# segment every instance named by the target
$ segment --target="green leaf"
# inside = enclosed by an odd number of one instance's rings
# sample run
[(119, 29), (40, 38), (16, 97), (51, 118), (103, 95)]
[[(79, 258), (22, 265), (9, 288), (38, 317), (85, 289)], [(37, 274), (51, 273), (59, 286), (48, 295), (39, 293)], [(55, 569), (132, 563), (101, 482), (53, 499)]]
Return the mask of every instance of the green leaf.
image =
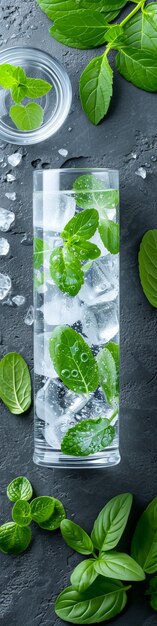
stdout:
[(75, 181), (72, 188), (76, 191), (76, 202), (79, 207), (86, 209), (90, 209), (94, 206), (97, 210), (99, 214), (103, 217), (104, 213), (104, 210), (116, 208), (118, 204), (119, 200), (119, 194), (118, 190), (114, 189), (106, 190), (104, 186), (103, 181), (94, 175), (86, 174), (78, 177)]
[(126, 39), (126, 38), (123, 27), (122, 28), (121, 24), (115, 24), (117, 25), (110, 26), (110, 27), (105, 33), (104, 40), (109, 43), (112, 43), (114, 48), (114, 43), (116, 48), (116, 44), (118, 44), (117, 48), (121, 43), (121, 46)]
[(13, 521), (17, 523), (20, 527), (24, 527), (28, 525), (31, 521), (32, 520), (31, 509), (30, 504), (25, 500), (20, 500), (17, 500), (14, 505), (12, 511), (12, 517)]
[(51, 516), (54, 511), (55, 501), (56, 500), (52, 497), (46, 496), (41, 496), (32, 500), (31, 505), (31, 512), (32, 518), (36, 523), (40, 523), (48, 520)]
[(82, 261), (90, 259), (94, 259), (98, 258), (101, 254), (101, 252), (97, 245), (93, 244), (94, 243), (89, 242), (82, 238), (80, 238), (75, 242), (71, 243), (70, 248), (74, 254), (77, 254), (79, 259)]
[[(61, 234), (64, 239), (68, 240), (76, 236), (83, 239), (88, 240), (94, 235), (99, 223), (99, 215), (97, 210), (92, 208), (80, 212), (73, 217), (66, 225), (64, 229)], [(77, 180), (76, 183), (77, 185)], [(75, 185), (74, 188), (75, 190)]]
[(29, 501), (32, 497), (33, 491), (32, 486), (28, 479), (22, 476), (16, 478), (8, 485), (7, 490), (7, 495), (9, 499), (11, 502), (15, 502), (19, 500), (24, 500)]
[(54, 249), (50, 257), (50, 272), (51, 276), (60, 290), (63, 292), (67, 293), (71, 296), (75, 296), (79, 291), (81, 287), (84, 282), (84, 276), (79, 258), (76, 253), (75, 253), (66, 247), (64, 248), (59, 247)]
[(37, 237), (35, 237), (34, 240), (34, 268), (36, 269), (40, 269), (44, 262), (44, 257), (46, 255), (44, 254), (49, 252), (49, 245), (41, 239)]
[(152, 306), (157, 307), (157, 229), (153, 229), (146, 232), (141, 242), (139, 254), (138, 258), (139, 264), (139, 273), (142, 287), (145, 295)]
[(126, 4), (128, 0), (77, 0), (77, 4), (75, 0), (37, 0), (37, 3), (40, 7), (43, 12), (52, 20), (61, 16), (71, 11), (80, 11), (80, 9), (87, 10), (97, 11), (105, 13), (105, 18), (108, 22), (115, 18), (121, 9)]
[(0, 64), (0, 84), (3, 88), (8, 89), (12, 88), (13, 86), (17, 84), (17, 80), (15, 75), (15, 71), (16, 67), (9, 64)]
[(124, 78), (133, 83), (137, 87), (146, 91), (154, 92), (157, 91), (157, 57), (153, 53), (146, 50), (139, 50), (135, 48), (124, 47), (118, 54), (116, 58), (116, 64), (117, 68)]
[(157, 50), (157, 6), (156, 2), (152, 2), (143, 8), (143, 10), (139, 12), (124, 26), (124, 30), (128, 46), (140, 49), (145, 49), (156, 54)]
[(112, 443), (115, 435), (115, 428), (109, 424), (108, 420), (104, 418), (100, 418), (96, 419), (88, 419), (84, 420), (68, 430), (63, 439), (61, 443), (61, 449), (63, 454), (67, 454), (75, 456), (87, 456), (103, 450)]
[(116, 547), (123, 533), (127, 523), (131, 508), (132, 504), (132, 495), (129, 493), (125, 493), (117, 496), (111, 499), (102, 510), (98, 516), (95, 522), (91, 535), (92, 541), (94, 545), (98, 550), (102, 550), (106, 551), (111, 550)]
[(99, 233), (104, 245), (108, 249), (111, 254), (117, 254), (119, 251), (119, 224), (111, 220), (106, 219), (108, 218), (103, 219), (101, 218), (98, 229)]
[(58, 375), (65, 385), (77, 393), (88, 393), (91, 391), (95, 391), (98, 385), (98, 367), (91, 350), (79, 333), (67, 326), (58, 326), (53, 332), (49, 344), (50, 356), (53, 362), (53, 364)]
[(12, 98), (16, 103), (20, 103), (23, 98), (25, 97), (26, 93), (26, 85), (14, 85), (16, 86), (12, 87), (11, 94), (12, 92)]
[(112, 95), (113, 72), (109, 64), (106, 56), (102, 54), (102, 56), (92, 59), (83, 72), (80, 78), (80, 95), (82, 106), (86, 114), (90, 120), (93, 124), (97, 125), (100, 121), (107, 113)]
[(60, 18), (56, 20), (54, 24), (50, 29), (50, 34), (56, 39), (62, 43), (71, 47), (83, 49), (88, 49), (100, 46), (104, 43), (104, 38), (105, 30), (108, 30), (108, 26), (103, 13), (99, 13), (98, 11), (89, 10), (84, 10), (81, 8), (79, 9), (65, 13)]
[(79, 592), (83, 592), (87, 590), (90, 586), (94, 582), (98, 575), (95, 569), (95, 558), (91, 559), (85, 560), (77, 565), (72, 574), (70, 578), (70, 581), (73, 587)]
[(118, 579), (128, 581), (140, 581), (145, 579), (145, 575), (143, 570), (133, 558), (124, 553), (116, 552), (109, 553), (104, 553), (100, 558), (95, 561), (95, 567), (96, 571), (99, 575), (103, 575), (109, 578), (115, 577), (113, 578)]
[(48, 82), (41, 79), (27, 77), (26, 86), (26, 96), (29, 98), (37, 98), (41, 97), (45, 95), (52, 89), (52, 85)]
[(61, 522), (60, 530), (61, 528), (61, 533), (68, 546), (69, 546), (74, 550), (79, 553), (84, 555), (88, 555), (92, 553), (93, 551), (93, 545), (92, 541), (88, 535), (81, 527), (70, 520), (66, 519)]
[(146, 590), (146, 595), (150, 595), (151, 597), (150, 601), (150, 605), (153, 609), (153, 610), (157, 611), (157, 576), (156, 576), (149, 581), (149, 586), (147, 592)]
[[(97, 360), (99, 375), (99, 382), (105, 394), (108, 403), (112, 405), (118, 402), (119, 390), (119, 348), (118, 344), (112, 344), (110, 343), (100, 350), (97, 356)], [(112, 347), (110, 351), (110, 346), (114, 346), (113, 349), (114, 355), (112, 352)], [(116, 358), (113, 357), (116, 355)]]
[(132, 544), (132, 555), (134, 559), (138, 562), (146, 573), (151, 574), (157, 572), (157, 497), (152, 500), (152, 501), (142, 515), (138, 523), (133, 537)]
[(12, 120), (15, 125), (19, 130), (28, 131), (36, 129), (40, 127), (43, 121), (44, 114), (44, 110), (43, 109), (39, 104), (33, 102), (26, 105), (27, 106), (19, 105), (15, 105), (11, 106), (9, 113), (10, 116)]
[(31, 532), (30, 528), (26, 527), (21, 527), (12, 521), (0, 526), (0, 551), (5, 553), (17, 555), (25, 551), (29, 545), (31, 540)]
[(60, 527), (61, 521), (66, 517), (66, 513), (63, 505), (59, 500), (55, 499), (54, 500), (54, 508), (53, 512), (49, 518), (48, 520), (38, 523), (39, 526), (43, 529), (53, 531)]
[(3, 357), (0, 363), (0, 398), (13, 414), (17, 414), (16, 415), (24, 413), (30, 406), (31, 402), (31, 381), (29, 372), (28, 367), (26, 363), (21, 355), (15, 352), (11, 352)]
[(120, 581), (108, 580), (99, 576), (94, 583), (83, 593), (76, 591), (72, 586), (65, 589), (58, 597), (55, 604), (55, 611), (58, 617), (62, 620), (76, 624), (96, 624), (105, 621), (107, 621), (120, 613), (126, 605), (127, 599), (125, 588)]

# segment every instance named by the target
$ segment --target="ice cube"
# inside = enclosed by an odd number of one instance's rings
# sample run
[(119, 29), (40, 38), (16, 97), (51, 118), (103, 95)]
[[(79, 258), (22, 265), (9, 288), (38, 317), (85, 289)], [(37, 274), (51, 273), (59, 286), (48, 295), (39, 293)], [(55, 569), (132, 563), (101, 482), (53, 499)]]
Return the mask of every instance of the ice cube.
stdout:
[(22, 154), (19, 152), (15, 152), (15, 153), (10, 155), (8, 158), (8, 163), (13, 167), (15, 167), (19, 165), (21, 161), (22, 157)]
[(135, 172), (135, 174), (143, 179), (145, 179), (147, 174), (145, 168), (141, 167)]
[(0, 273), (0, 300), (3, 300), (8, 294), (11, 288), (11, 280), (9, 276), (4, 274)]
[(56, 192), (50, 194), (45, 192), (44, 199), (44, 207), (43, 202), (42, 195), (39, 193), (34, 194), (34, 223), (37, 228), (43, 229), (46, 231), (57, 232), (61, 232), (64, 228), (68, 221), (74, 216), (75, 212), (75, 198), (65, 193), (60, 194)]
[(82, 330), (85, 340), (90, 346), (104, 344), (114, 338), (117, 333), (119, 329), (118, 308), (118, 299), (113, 301), (99, 304), (96, 306), (84, 307), (83, 315), (82, 320)]
[(26, 315), (24, 319), (25, 324), (29, 326), (31, 326), (33, 324), (34, 320), (34, 310), (32, 305), (31, 304), (27, 311)]
[(28, 246), (33, 244), (33, 240), (32, 237), (31, 237), (27, 235), (29, 234), (25, 233), (22, 238), (21, 240), (21, 244), (26, 245)]
[(15, 181), (16, 177), (15, 175), (8, 173), (7, 176), (7, 182), (11, 182)]
[(58, 152), (61, 156), (66, 157), (68, 154), (68, 150), (63, 148), (62, 148), (58, 150)]
[(12, 298), (12, 302), (18, 306), (20, 306), (24, 304), (25, 302), (25, 296), (19, 295), (17, 295)]
[[(78, 395), (67, 389), (64, 386), (58, 379), (52, 381), (48, 380), (44, 386), (36, 393), (36, 414), (38, 418), (46, 422), (49, 426), (49, 429), (46, 425), (45, 437), (48, 443), (48, 432), (52, 442), (57, 441), (57, 447), (60, 448), (61, 441), (67, 429), (76, 424), (75, 415), (76, 411), (81, 410), (88, 400), (87, 396), (83, 395)], [(54, 443), (50, 443), (49, 445), (54, 445)]]
[(10, 192), (6, 193), (5, 194), (5, 195), (9, 200), (14, 201), (16, 200), (16, 193), (15, 192), (9, 193)]
[(0, 237), (0, 256), (4, 256), (8, 254), (10, 247), (10, 245), (6, 238)]
[(100, 387), (95, 393), (91, 395), (88, 401), (80, 411), (79, 409), (77, 413), (75, 416), (76, 420), (78, 421), (86, 419), (95, 419), (99, 417), (101, 417), (109, 419), (113, 413), (113, 408), (109, 406), (106, 400), (103, 390)]
[(4, 232), (8, 231), (13, 222), (14, 222), (15, 218), (15, 214), (12, 212), (6, 209), (0, 208), (0, 230)]
[(45, 295), (44, 303), (40, 309), (43, 313), (44, 317), (46, 323), (51, 326), (55, 326), (61, 324), (69, 324), (73, 325), (77, 321), (81, 320), (82, 314), (82, 308), (81, 303), (78, 297), (73, 298), (59, 291), (55, 285), (47, 284), (48, 289)]
[(89, 306), (103, 302), (108, 302), (116, 299), (118, 293), (119, 285), (119, 262), (118, 255), (112, 255), (109, 253), (104, 257), (102, 257), (98, 260), (93, 263), (90, 268), (85, 274), (84, 283), (79, 292), (79, 298)]
[(46, 333), (35, 334), (34, 341), (34, 370), (36, 374), (45, 376), (51, 378), (55, 378), (58, 376), (53, 366), (53, 363), (50, 357), (49, 350), (49, 341), (51, 337), (52, 333), (50, 333), (44, 332)]

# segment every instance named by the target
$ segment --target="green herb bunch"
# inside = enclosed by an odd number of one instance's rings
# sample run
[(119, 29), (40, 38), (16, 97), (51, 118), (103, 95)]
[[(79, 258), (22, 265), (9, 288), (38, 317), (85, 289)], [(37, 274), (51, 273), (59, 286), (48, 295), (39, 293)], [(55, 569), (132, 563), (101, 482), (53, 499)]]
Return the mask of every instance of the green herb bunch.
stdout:
[(97, 125), (108, 111), (113, 91), (113, 71), (109, 64), (108, 57), (111, 50), (116, 50), (116, 68), (123, 77), (137, 87), (146, 91), (157, 92), (157, 2), (146, 3), (146, 0), (131, 0), (136, 5), (125, 18), (118, 24), (112, 23), (124, 7), (130, 5), (129, 0), (36, 0), (41, 9), (54, 23), (50, 30), (50, 34), (58, 41), (73, 48), (86, 49), (96, 48), (106, 43), (106, 47), (104, 53), (92, 59), (83, 72), (80, 79), (80, 96), (83, 109), (92, 123)]
[(3, 88), (11, 91), (12, 100), (17, 104), (10, 106), (9, 115), (18, 130), (27, 131), (33, 130), (38, 128), (43, 124), (44, 110), (40, 104), (34, 102), (30, 102), (24, 106), (21, 102), (24, 98), (33, 99), (37, 99), (47, 94), (51, 90), (52, 86), (46, 81), (37, 78), (27, 77), (23, 68), (18, 66), (13, 66), (9, 64), (0, 64), (0, 84)]
[(33, 521), (41, 528), (46, 530), (53, 531), (60, 527), (60, 523), (66, 516), (65, 510), (62, 503), (58, 500), (49, 496), (42, 496), (32, 499), (33, 492), (32, 485), (26, 477), (21, 476), (14, 479), (7, 487), (7, 495), (10, 501), (14, 503), (12, 511), (12, 521), (4, 524), (0, 527), (0, 551), (9, 554), (17, 555), (26, 550), (30, 544), (32, 535), (30, 527), (30, 523)]

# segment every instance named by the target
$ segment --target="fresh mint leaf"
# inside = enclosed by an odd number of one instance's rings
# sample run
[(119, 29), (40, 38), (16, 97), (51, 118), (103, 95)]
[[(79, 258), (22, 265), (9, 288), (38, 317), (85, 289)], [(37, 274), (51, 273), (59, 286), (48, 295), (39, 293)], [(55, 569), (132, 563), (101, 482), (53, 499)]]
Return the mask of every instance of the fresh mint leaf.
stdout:
[(85, 174), (78, 177), (73, 184), (73, 188), (76, 193), (76, 202), (79, 207), (83, 209), (92, 209), (93, 205), (98, 212), (102, 218), (104, 214), (104, 210), (116, 208), (119, 202), (119, 194), (118, 190), (114, 189), (106, 190), (103, 183), (101, 179), (94, 175), (89, 174)]
[(78, 258), (82, 261), (84, 261), (90, 259), (94, 260), (94, 259), (98, 258), (101, 254), (101, 252), (97, 245), (94, 244), (82, 238), (77, 239), (79, 240), (72, 242), (70, 248), (73, 251), (74, 255), (78, 254)]
[(2, 87), (9, 89), (11, 89), (12, 97), (14, 101), (18, 103), (25, 97), (26, 93), (26, 76), (25, 72), (23, 68), (14, 66), (7, 64), (4, 64), (0, 65), (0, 83)]
[(9, 64), (0, 64), (0, 84), (3, 88), (8, 89), (12, 88), (13, 86), (17, 84), (17, 80), (15, 74), (16, 67)]
[(34, 130), (38, 128), (42, 125), (43, 121), (44, 111), (42, 107), (38, 104), (33, 102), (24, 106), (22, 105), (12, 105), (10, 109), (9, 114), (13, 122), (18, 129), (18, 130), (29, 131)]
[(115, 24), (117, 25), (110, 26), (110, 27), (105, 33), (104, 40), (109, 43), (112, 43), (114, 48), (115, 44), (116, 46), (116, 42), (119, 46), (120, 42), (122, 44), (126, 38), (125, 36), (123, 26), (122, 28), (121, 24)]
[(104, 551), (113, 550), (119, 542), (122, 535), (126, 526), (130, 512), (132, 504), (132, 495), (129, 493), (125, 493), (114, 497), (108, 502), (99, 514), (95, 522), (91, 535), (92, 541), (95, 547), (99, 550)]
[(83, 72), (80, 79), (80, 95), (82, 106), (85, 112), (93, 124), (97, 125), (107, 112), (109, 107), (112, 94), (113, 72), (109, 64), (106, 56), (102, 54), (102, 56), (92, 59)]
[(112, 350), (108, 349), (108, 345), (100, 350), (97, 356), (97, 360), (99, 375), (99, 382), (105, 394), (108, 403), (112, 405), (116, 404), (118, 402), (119, 390), (119, 361), (118, 357), (119, 353), (119, 348), (118, 344), (109, 344), (109, 346), (113, 346), (114, 353), (116, 353), (116, 360), (114, 357)]
[(142, 569), (136, 561), (125, 553), (115, 552), (105, 553), (96, 560), (95, 561), (95, 569), (98, 574), (110, 578), (119, 579), (127, 581), (140, 581), (145, 579), (145, 575)]
[(108, 30), (108, 26), (103, 13), (99, 13), (98, 11), (90, 10), (84, 10), (81, 8), (74, 11), (68, 12), (55, 21), (54, 25), (50, 29), (50, 34), (58, 41), (71, 47), (83, 49), (88, 49), (100, 46), (104, 43), (104, 38), (105, 30)]
[[(80, 334), (68, 326), (58, 326), (53, 332), (49, 344), (49, 348), (50, 356), (53, 362), (53, 364), (58, 375), (65, 385), (77, 393), (88, 393), (91, 391), (95, 391), (98, 385), (98, 367), (91, 350)], [(83, 427), (84, 422), (78, 426)]]
[(0, 526), (0, 551), (5, 553), (17, 555), (26, 550), (30, 543), (31, 539), (31, 532), (30, 528), (26, 527), (21, 527), (12, 521)]
[(28, 525), (31, 521), (32, 520), (31, 509), (30, 504), (25, 500), (20, 500), (17, 500), (14, 505), (12, 511), (12, 517), (13, 521), (17, 523), (20, 527), (24, 527)]
[(77, 4), (75, 0), (37, 0), (37, 3), (40, 7), (43, 12), (52, 20), (53, 20), (67, 14), (67, 12), (80, 11), (80, 9), (87, 10), (97, 11), (105, 13), (105, 18), (107, 22), (111, 21), (117, 16), (119, 12), (127, 2), (129, 0), (108, 0), (77, 0)]
[[(99, 215), (97, 210), (92, 208), (80, 212), (73, 217), (66, 225), (64, 229), (61, 234), (62, 238), (68, 240), (76, 236), (83, 239), (87, 240), (91, 238), (95, 233), (98, 226), (99, 220)], [(74, 187), (74, 189), (78, 187)], [(77, 180), (76, 183), (77, 185)]]
[(15, 502), (19, 500), (23, 500), (27, 501), (31, 499), (32, 497), (33, 491), (32, 486), (28, 479), (25, 477), (21, 476), (16, 478), (8, 485), (7, 490), (7, 495), (9, 499), (11, 502)]
[(136, 527), (132, 542), (132, 554), (133, 558), (137, 561), (146, 573), (151, 574), (157, 572), (157, 497), (152, 500), (152, 501), (142, 515)]
[(55, 611), (58, 617), (62, 620), (76, 624), (94, 624), (105, 621), (118, 615), (124, 608), (127, 601), (126, 588), (118, 581), (108, 580), (100, 576), (99, 575), (92, 585), (83, 593), (76, 591), (72, 586), (65, 589), (58, 597), (55, 604)]
[(42, 522), (38, 522), (38, 525), (43, 529), (53, 531), (60, 527), (60, 525), (62, 521), (66, 516), (66, 513), (63, 505), (59, 500), (55, 499), (54, 500), (54, 509), (52, 513), (48, 519)]
[(76, 253), (72, 251), (66, 247), (59, 247), (54, 249), (50, 257), (50, 272), (51, 276), (60, 290), (63, 292), (67, 293), (71, 296), (75, 296), (79, 291), (81, 287), (84, 282), (84, 276), (79, 258)]
[(136, 48), (141, 49), (146, 49), (146, 50), (156, 54), (157, 50), (157, 6), (156, 2), (152, 2), (147, 5), (143, 8), (142, 12), (138, 12), (135, 16), (132, 17), (128, 23), (124, 26), (124, 30), (127, 43), (127, 46)]
[(104, 418), (99, 418), (97, 419), (88, 419), (84, 420), (68, 430), (63, 439), (61, 443), (61, 449), (64, 454), (75, 456), (87, 456), (103, 450), (112, 443), (115, 435), (115, 428), (109, 424), (108, 420)]
[(26, 84), (26, 96), (29, 98), (37, 98), (41, 97), (45, 95), (52, 89), (52, 85), (48, 82), (41, 79), (27, 77)]
[(106, 218), (101, 218), (98, 229), (99, 231), (100, 236), (104, 244), (104, 245), (111, 254), (117, 254), (119, 251), (119, 224), (114, 222), (113, 220), (110, 220)]
[(116, 64), (117, 68), (124, 78), (133, 83), (137, 87), (146, 91), (154, 92), (157, 91), (157, 57), (153, 53), (146, 50), (139, 50), (135, 48), (130, 48), (126, 46), (119, 52), (116, 58)]
[(31, 381), (29, 372), (28, 367), (26, 363), (21, 355), (15, 352), (11, 352), (3, 357), (0, 363), (0, 398), (12, 413), (17, 415), (23, 413), (30, 407), (31, 401)]
[(53, 497), (45, 496), (41, 496), (32, 500), (31, 505), (31, 513), (33, 521), (34, 521), (39, 524), (48, 520), (54, 512), (55, 500)]
[(26, 86), (24, 85), (16, 85), (11, 89), (12, 98), (16, 103), (20, 103), (23, 98), (25, 97), (26, 93)]
[(84, 555), (88, 555), (92, 553), (93, 551), (93, 544), (91, 539), (88, 535), (81, 527), (70, 520), (66, 519), (61, 522), (61, 526), (60, 527), (61, 533), (68, 546), (69, 546), (74, 550), (79, 553)]
[(90, 587), (97, 577), (98, 575), (95, 568), (95, 558), (91, 559), (85, 560), (78, 564), (74, 570), (70, 578), (70, 581), (74, 589), (75, 589), (79, 592), (84, 592)]
[(35, 237), (34, 240), (34, 268), (37, 269), (41, 269), (39, 268), (43, 265), (44, 259), (44, 257), (46, 253), (49, 253), (49, 245), (41, 239), (37, 237)]
[(145, 295), (151, 305), (157, 308), (157, 229), (153, 229), (146, 232), (141, 242), (139, 254), (138, 258), (139, 264), (139, 273), (142, 287)]
[(151, 596), (150, 601), (150, 605), (153, 610), (157, 611), (157, 576), (156, 576), (150, 580), (148, 590), (147, 589), (146, 595), (150, 595)]

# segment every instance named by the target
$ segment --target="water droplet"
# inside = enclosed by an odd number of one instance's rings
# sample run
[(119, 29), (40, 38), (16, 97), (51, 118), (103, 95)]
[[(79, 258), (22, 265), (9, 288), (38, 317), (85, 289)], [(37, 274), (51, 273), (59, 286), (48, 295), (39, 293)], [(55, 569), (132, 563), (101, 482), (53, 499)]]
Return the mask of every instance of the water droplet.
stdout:
[(69, 378), (70, 374), (70, 371), (67, 369), (63, 369), (61, 372), (62, 376), (67, 377), (65, 378)]
[(75, 368), (73, 371), (72, 369), (72, 377), (75, 378), (78, 376), (78, 372)]
[(88, 355), (86, 353), (82, 353), (81, 357), (81, 361), (83, 362), (87, 362), (88, 360)]

